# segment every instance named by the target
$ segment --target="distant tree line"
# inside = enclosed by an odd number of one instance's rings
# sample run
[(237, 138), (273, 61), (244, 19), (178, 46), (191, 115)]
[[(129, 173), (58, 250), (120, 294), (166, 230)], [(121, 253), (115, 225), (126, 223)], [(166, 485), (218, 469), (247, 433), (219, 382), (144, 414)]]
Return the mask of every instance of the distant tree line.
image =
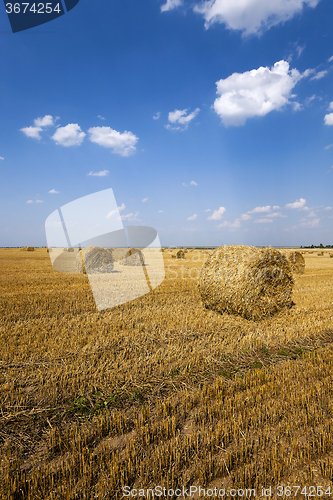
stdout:
[(306, 249), (309, 248), (333, 248), (333, 245), (328, 245), (324, 246), (321, 242), (320, 245), (303, 246), (299, 247), (302, 248)]

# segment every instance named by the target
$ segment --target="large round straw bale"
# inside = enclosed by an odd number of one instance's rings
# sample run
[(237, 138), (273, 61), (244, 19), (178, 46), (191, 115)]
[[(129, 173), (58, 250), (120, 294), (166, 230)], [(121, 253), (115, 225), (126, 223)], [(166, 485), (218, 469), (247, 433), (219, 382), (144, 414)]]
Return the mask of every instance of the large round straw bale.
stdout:
[(333, 253), (330, 253), (330, 258), (333, 258)]
[(176, 256), (177, 259), (185, 259), (185, 254), (184, 250), (181, 249), (177, 251)]
[[(85, 269), (86, 273), (90, 274), (101, 273), (107, 273), (113, 270), (114, 262), (112, 253), (112, 249), (108, 248), (96, 247), (91, 246), (82, 249), (82, 255), (84, 262)], [(78, 252), (77, 259), (78, 267), (80, 267), (81, 258), (80, 257), (80, 252)]]
[(74, 252), (74, 248), (72, 247), (70, 247), (66, 250), (69, 252)]
[(305, 269), (305, 260), (303, 256), (300, 252), (296, 251), (293, 251), (288, 254), (288, 260), (294, 273), (299, 274), (303, 274)]
[(143, 253), (140, 249), (134, 248), (130, 248), (129, 250), (129, 254), (126, 258), (119, 262), (123, 265), (128, 266), (143, 266), (145, 265), (145, 261)]
[(198, 287), (205, 307), (218, 312), (239, 315), (247, 319), (256, 320), (271, 316), (285, 307), (292, 307), (291, 297), (294, 281), (291, 267), (286, 257), (278, 250), (271, 248), (261, 249), (241, 245), (239, 246), (224, 246), (213, 251), (203, 265), (198, 282)]
[(36, 249), (33, 247), (27, 247), (27, 251), (33, 251)]

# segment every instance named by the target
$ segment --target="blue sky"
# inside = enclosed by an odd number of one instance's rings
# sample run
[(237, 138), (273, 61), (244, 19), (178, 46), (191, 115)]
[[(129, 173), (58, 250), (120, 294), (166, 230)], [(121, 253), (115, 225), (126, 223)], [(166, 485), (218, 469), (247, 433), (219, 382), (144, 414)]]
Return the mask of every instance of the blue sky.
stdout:
[(1, 101), (0, 126), (0, 246), (46, 245), (45, 220), (57, 208), (76, 199), (104, 189), (112, 188), (125, 225), (147, 225), (157, 229), (162, 246), (211, 246), (229, 244), (292, 246), (333, 243), (333, 33), (332, 29), (333, 5), (330, 0), (215, 0), (208, 2), (141, 0), (81, 0), (76, 7), (58, 19), (38, 27), (12, 34), (4, 6), (0, 5), (0, 97)]

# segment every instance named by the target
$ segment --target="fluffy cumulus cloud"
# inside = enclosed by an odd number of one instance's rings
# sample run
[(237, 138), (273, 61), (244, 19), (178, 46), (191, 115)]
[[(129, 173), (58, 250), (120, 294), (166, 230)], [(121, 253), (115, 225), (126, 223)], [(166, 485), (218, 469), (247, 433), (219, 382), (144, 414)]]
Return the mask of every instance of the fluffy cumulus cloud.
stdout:
[(30, 127), (25, 127), (21, 129), (20, 129), (27, 137), (36, 139), (40, 140), (41, 138), (40, 133), (42, 130), (42, 128), (41, 127), (29, 126)]
[(161, 6), (161, 12), (165, 12), (171, 10), (172, 10), (178, 7), (182, 4), (182, 0), (167, 0), (166, 3)]
[(190, 185), (197, 186), (198, 185), (197, 182), (196, 183), (193, 179), (190, 183)]
[(155, 120), (158, 120), (160, 118), (161, 114), (160, 112), (157, 112), (156, 115), (153, 116), (154, 121)]
[(59, 191), (54, 190), (56, 189), (52, 189), (47, 193), (52, 194), (59, 194)]
[[(333, 112), (332, 112), (325, 115), (324, 120), (326, 125), (333, 125)], [(329, 106), (329, 110), (333, 110), (333, 102), (331, 102)], [(328, 146), (327, 145), (326, 149), (330, 149), (328, 148), (332, 145)]]
[[(172, 130), (185, 130), (188, 126), (191, 121), (196, 117), (200, 110), (199, 108), (196, 108), (192, 113), (188, 114), (188, 109), (181, 110), (177, 110), (177, 109), (172, 112), (169, 112), (168, 117), (169, 124), (166, 125), (166, 128)], [(176, 126), (171, 126), (170, 123), (171, 123), (175, 125)]]
[(103, 177), (108, 175), (109, 173), (109, 171), (107, 170), (100, 170), (102, 171), (95, 172), (91, 171), (86, 175), (91, 176)]
[(52, 138), (56, 144), (66, 147), (75, 146), (80, 146), (86, 134), (83, 132), (78, 124), (72, 124), (67, 125), (63, 127), (59, 127), (56, 131)]
[(194, 10), (198, 13), (202, 14), (205, 20), (205, 27), (208, 28), (214, 23), (223, 23), (228, 29), (235, 30), (241, 30), (245, 35), (252, 34), (260, 34), (271, 27), (290, 19), (296, 14), (302, 11), (304, 6), (314, 7), (318, 4), (320, 0), (208, 0), (194, 6)]
[(193, 214), (193, 215), (188, 217), (187, 219), (188, 221), (192, 221), (196, 220), (197, 216), (197, 214)]
[(251, 216), (247, 214), (243, 214), (238, 218), (233, 221), (234, 222), (224, 221), (217, 226), (220, 227), (229, 227), (233, 229), (241, 227), (241, 223), (245, 221), (247, 221), (251, 219)]
[(36, 127), (42, 127), (53, 126), (54, 124), (54, 120), (52, 116), (50, 115), (45, 115), (44, 117), (40, 117), (34, 120), (34, 123)]
[(295, 85), (303, 76), (295, 69), (290, 70), (289, 63), (283, 60), (275, 63), (272, 68), (263, 67), (242, 73), (234, 73), (225, 79), (222, 79), (216, 82), (217, 88), (217, 92), (220, 96), (215, 101), (213, 106), (216, 112), (220, 117), (225, 126), (233, 125), (235, 126), (244, 125), (247, 119), (256, 116), (264, 116), (274, 110), (278, 110), (288, 104), (297, 104), (291, 102), (290, 98), (294, 97), (291, 93)]
[(34, 120), (34, 126), (25, 127), (19, 130), (21, 131), (28, 137), (33, 138), (39, 140), (41, 139), (40, 132), (46, 127), (55, 125), (54, 124), (54, 123), (59, 117), (54, 118), (50, 115), (46, 115), (43, 117), (39, 117)]
[(306, 200), (302, 198), (300, 198), (300, 199), (292, 203), (287, 204), (286, 203), (285, 208), (292, 209), (304, 209), (306, 204)]
[(219, 207), (219, 209), (214, 211), (212, 215), (207, 218), (207, 220), (218, 220), (222, 219), (223, 216), (226, 211), (226, 208), (224, 207)]
[(136, 146), (135, 146), (139, 139), (131, 132), (125, 131), (121, 133), (109, 127), (93, 127), (88, 129), (88, 133), (90, 134), (90, 141), (106, 148), (112, 149), (112, 153), (120, 155), (125, 157), (134, 154), (136, 150)]

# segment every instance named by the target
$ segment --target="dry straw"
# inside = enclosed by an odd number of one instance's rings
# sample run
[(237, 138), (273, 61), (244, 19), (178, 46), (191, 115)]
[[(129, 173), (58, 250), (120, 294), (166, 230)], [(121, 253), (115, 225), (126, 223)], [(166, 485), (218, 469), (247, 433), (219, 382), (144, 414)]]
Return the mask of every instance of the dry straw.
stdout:
[(300, 252), (296, 251), (295, 251), (288, 253), (288, 260), (294, 273), (299, 274), (303, 274), (305, 269), (305, 260), (303, 256)]
[(205, 307), (218, 312), (239, 315), (250, 320), (258, 320), (271, 316), (286, 307), (292, 307), (291, 295), (294, 283), (292, 269), (286, 257), (278, 250), (271, 248), (261, 249), (241, 245), (239, 246), (225, 246), (214, 250), (203, 265), (198, 282), (198, 287)]
[(36, 249), (33, 247), (27, 247), (27, 251), (33, 251)]

